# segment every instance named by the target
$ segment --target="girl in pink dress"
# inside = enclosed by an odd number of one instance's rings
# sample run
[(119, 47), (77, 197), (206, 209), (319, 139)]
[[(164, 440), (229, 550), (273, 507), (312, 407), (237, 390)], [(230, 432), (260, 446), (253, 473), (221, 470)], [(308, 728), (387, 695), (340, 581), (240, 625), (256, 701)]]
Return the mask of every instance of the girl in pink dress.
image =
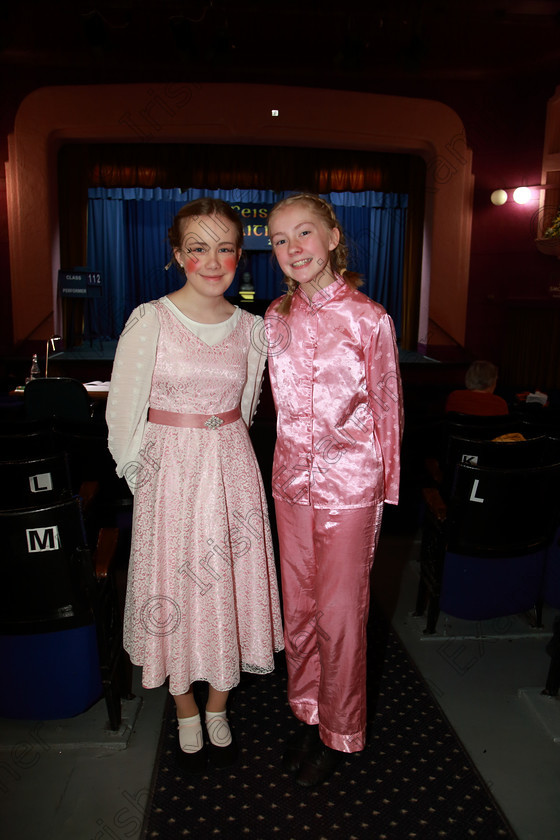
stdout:
[(295, 716), (306, 724), (289, 745), (282, 762), (286, 768), (297, 772), (296, 781), (305, 788), (323, 782), (335, 769), (343, 754), (364, 749), (366, 718), (366, 626), (369, 607), (369, 580), (385, 503), (398, 503), (399, 461), (402, 421), (402, 401), (397, 349), (392, 321), (383, 308), (356, 289), (361, 279), (346, 270), (346, 247), (343, 233), (330, 204), (315, 195), (299, 194), (280, 201), (269, 214), (269, 229), (273, 250), (288, 286), (288, 293), (271, 304), (266, 314), (270, 379), (278, 416), (278, 436), (273, 465), (273, 488), (279, 537), (289, 701)]
[(206, 759), (201, 717), (192, 691), (195, 680), (210, 683), (204, 720), (214, 761), (224, 766), (235, 759), (235, 748), (225, 710), (229, 691), (238, 684), (241, 671), (266, 674), (274, 669), (274, 652), (283, 648), (279, 600), (265, 494), (248, 431), (258, 401), (266, 355), (262, 351), (263, 320), (234, 306), (223, 297), (232, 282), (241, 253), (243, 230), (239, 216), (223, 201), (205, 198), (187, 204), (177, 215), (169, 233), (174, 259), (187, 278), (184, 286), (159, 300), (144, 304), (132, 312), (117, 346), (107, 407), (109, 443), (120, 476), (125, 477), (134, 495), (133, 530), (124, 622), (124, 644), (134, 664), (141, 665), (143, 685), (147, 688), (161, 686), (167, 678), (176, 705), (182, 761), (190, 772), (203, 771)]

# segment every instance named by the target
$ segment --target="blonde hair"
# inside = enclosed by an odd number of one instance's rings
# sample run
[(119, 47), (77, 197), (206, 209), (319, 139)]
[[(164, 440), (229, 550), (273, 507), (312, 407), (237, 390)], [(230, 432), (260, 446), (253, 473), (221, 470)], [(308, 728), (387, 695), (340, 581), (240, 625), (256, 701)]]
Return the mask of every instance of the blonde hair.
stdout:
[[(309, 193), (299, 193), (287, 197), (276, 203), (269, 214), (269, 227), (275, 213), (287, 207), (292, 206), (297, 203), (303, 203), (319, 216), (321, 220), (329, 230), (337, 229), (339, 233), (339, 241), (336, 247), (329, 253), (329, 266), (332, 271), (343, 276), (346, 283), (352, 288), (357, 288), (363, 284), (363, 280), (359, 273), (348, 271), (347, 266), (348, 249), (344, 232), (338, 220), (332, 207), (328, 202), (317, 195)], [(283, 297), (277, 307), (277, 311), (283, 314), (289, 314), (293, 295), (299, 285), (294, 279), (285, 275), (283, 279), (288, 288), (287, 294)]]

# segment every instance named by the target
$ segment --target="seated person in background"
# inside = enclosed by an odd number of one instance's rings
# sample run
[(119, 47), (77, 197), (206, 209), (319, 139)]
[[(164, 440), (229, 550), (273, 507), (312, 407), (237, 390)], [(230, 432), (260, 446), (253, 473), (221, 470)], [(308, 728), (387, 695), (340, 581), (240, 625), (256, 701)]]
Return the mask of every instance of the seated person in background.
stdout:
[(494, 364), (488, 361), (480, 360), (472, 363), (466, 372), (465, 379), (466, 390), (454, 390), (447, 399), (445, 407), (445, 412), (455, 412), (472, 415), (489, 416), (505, 415), (509, 413), (508, 405), (504, 399), (494, 394), (498, 376), (498, 369)]

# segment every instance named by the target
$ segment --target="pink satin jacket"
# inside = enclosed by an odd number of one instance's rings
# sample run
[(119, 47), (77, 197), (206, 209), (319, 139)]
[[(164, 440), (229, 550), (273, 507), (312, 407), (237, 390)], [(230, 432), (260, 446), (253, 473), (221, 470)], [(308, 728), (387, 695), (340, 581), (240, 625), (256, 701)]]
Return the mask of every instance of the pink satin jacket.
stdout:
[(403, 420), (401, 383), (393, 322), (384, 308), (357, 290), (352, 290), (338, 274), (337, 279), (310, 300), (299, 288), (294, 294), (288, 316), (275, 312), (280, 299), (271, 304), (265, 316), (271, 385), (277, 412), (278, 435), (273, 465), (273, 496), (284, 501), (329, 509), (362, 507), (384, 501), (391, 504), (398, 504), (400, 453)]

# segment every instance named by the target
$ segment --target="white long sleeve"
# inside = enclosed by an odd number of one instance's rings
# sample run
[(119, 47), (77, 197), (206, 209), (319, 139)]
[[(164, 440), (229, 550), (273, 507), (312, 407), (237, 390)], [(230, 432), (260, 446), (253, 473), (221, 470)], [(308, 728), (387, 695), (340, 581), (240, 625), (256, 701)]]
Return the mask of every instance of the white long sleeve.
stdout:
[(146, 424), (153, 370), (155, 363), (159, 333), (159, 322), (156, 310), (152, 303), (145, 303), (133, 310), (123, 330), (118, 343), (112, 372), (107, 404), (106, 417), (109, 431), (108, 440), (109, 449), (116, 463), (116, 471), (119, 476), (126, 475), (126, 469), (129, 464), (134, 472), (134, 464), (137, 460)]
[(251, 335), (251, 342), (248, 355), (247, 372), (247, 381), (242, 395), (241, 406), (242, 416), (248, 428), (250, 427), (259, 402), (262, 386), (265, 365), (267, 357), (267, 347), (264, 328), (264, 321), (262, 317), (256, 315)]

